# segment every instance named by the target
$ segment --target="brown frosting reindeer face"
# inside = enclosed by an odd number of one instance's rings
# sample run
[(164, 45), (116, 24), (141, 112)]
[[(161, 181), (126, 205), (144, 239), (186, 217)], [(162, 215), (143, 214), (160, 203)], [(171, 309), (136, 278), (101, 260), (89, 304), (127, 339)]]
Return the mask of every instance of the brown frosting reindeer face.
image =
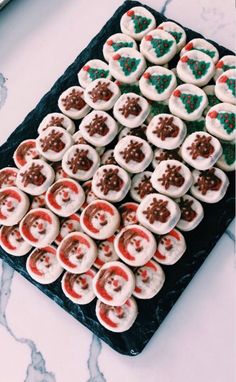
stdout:
[(137, 116), (141, 113), (142, 109), (140, 105), (139, 104), (139, 97), (132, 97), (131, 99), (128, 95), (126, 102), (125, 103), (119, 110), (125, 118), (128, 118), (130, 115)]
[(19, 175), (22, 177), (22, 182), (24, 186), (25, 187), (26, 187), (30, 184), (37, 186), (40, 186), (45, 182), (46, 178), (42, 173), (41, 170), (43, 169), (43, 165), (39, 165), (34, 163), (32, 163), (30, 167), (23, 173)]
[(113, 95), (113, 92), (109, 89), (109, 85), (111, 84), (105, 82), (99, 81), (96, 85), (92, 90), (88, 92), (93, 102), (95, 103), (99, 100), (105, 101), (109, 101)]
[(83, 109), (86, 105), (86, 104), (82, 97), (83, 93), (84, 92), (74, 89), (72, 89), (70, 93), (64, 98), (62, 100), (63, 106), (64, 106), (66, 110), (74, 109), (79, 110)]
[(56, 129), (52, 129), (48, 134), (48, 135), (43, 138), (42, 138), (39, 140), (41, 145), (42, 150), (44, 153), (50, 150), (55, 152), (56, 153), (60, 153), (65, 148), (65, 144), (62, 139), (63, 135), (63, 133), (55, 130)]

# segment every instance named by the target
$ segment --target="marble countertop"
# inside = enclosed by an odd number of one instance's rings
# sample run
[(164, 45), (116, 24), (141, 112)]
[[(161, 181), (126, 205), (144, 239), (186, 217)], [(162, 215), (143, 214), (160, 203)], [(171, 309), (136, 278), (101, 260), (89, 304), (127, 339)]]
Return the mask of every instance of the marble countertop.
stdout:
[[(120, 355), (111, 349), (7, 265), (0, 261), (0, 382), (116, 382), (122, 381), (139, 382), (143, 381), (158, 382), (234, 382), (233, 367), (234, 362), (233, 335), (234, 316), (233, 311), (233, 277), (235, 273), (234, 252), (234, 228), (232, 223), (216, 246), (141, 355), (133, 358)], [(0, 13), (0, 145), (24, 118), (67, 67), (100, 29), (122, 2), (121, 0), (101, 0), (97, 1), (79, 0), (26, 0), (16, 1), (12, 0)], [(146, 4), (185, 25), (229, 48), (234, 49), (234, 0), (165, 0), (146, 0)]]

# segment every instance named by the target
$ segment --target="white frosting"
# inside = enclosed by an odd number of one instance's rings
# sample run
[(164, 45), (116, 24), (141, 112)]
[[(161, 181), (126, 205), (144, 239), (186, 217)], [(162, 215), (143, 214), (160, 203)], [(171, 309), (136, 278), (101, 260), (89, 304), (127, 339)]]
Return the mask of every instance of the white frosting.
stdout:
[[(62, 160), (63, 156), (68, 149), (72, 146), (73, 142), (73, 140), (71, 134), (66, 131), (65, 129), (60, 127), (55, 126), (51, 128), (44, 130), (39, 136), (36, 140), (36, 147), (41, 156), (45, 158), (46, 160), (54, 162), (58, 162), (58, 161)], [(55, 140), (50, 143), (50, 139), (54, 133), (55, 134), (59, 137), (60, 142), (58, 148), (58, 142)], [(48, 140), (49, 144), (48, 142), (49, 147), (48, 149), (44, 148), (44, 144), (45, 140)], [(62, 147), (60, 149), (60, 145), (61, 143)]]
[(78, 110), (77, 108), (71, 107), (68, 108), (65, 104), (65, 100), (74, 93), (76, 98), (77, 98), (77, 94), (79, 94), (83, 101), (84, 99), (84, 89), (79, 86), (72, 86), (64, 91), (60, 96), (58, 100), (58, 106), (62, 113), (71, 118), (75, 120), (81, 119), (82, 118), (90, 111), (90, 107), (85, 102), (85, 105)]
[(217, 49), (211, 43), (204, 39), (200, 38), (195, 38), (188, 42), (186, 46), (181, 50), (180, 55), (181, 56), (187, 52), (188, 52), (191, 50), (197, 50), (202, 51), (206, 53), (205, 51), (210, 51), (210, 56), (215, 64), (218, 61), (219, 57), (219, 53)]
[(0, 230), (0, 245), (4, 250), (6, 252), (11, 255), (18, 257), (18, 256), (22, 256), (29, 252), (32, 247), (31, 246), (31, 245), (24, 240), (21, 235), (18, 226), (12, 226), (10, 227), (2, 226)]
[[(61, 283), (62, 289), (64, 293), (70, 300), (76, 304), (83, 305), (90, 303), (95, 297), (95, 295), (93, 291), (92, 284), (93, 277), (95, 276), (96, 272), (93, 268), (91, 268), (85, 273), (79, 275), (75, 275), (71, 273), (67, 272), (66, 271), (61, 281)], [(79, 296), (77, 297), (73, 296), (67, 288), (66, 283), (66, 282), (70, 281), (70, 287), (74, 293), (75, 293)]]
[(232, 89), (229, 88), (228, 83), (230, 81), (235, 92), (236, 71), (235, 69), (231, 69), (224, 72), (220, 75), (216, 81), (215, 90), (216, 95), (220, 101), (228, 103), (236, 104), (236, 98), (234, 94), (233, 93)]
[[(175, 38), (177, 46), (177, 52), (181, 49), (182, 49), (186, 42), (186, 34), (183, 28), (181, 27), (177, 24), (173, 22), (170, 21), (166, 21), (158, 25), (158, 29), (162, 29), (167, 32), (171, 34)], [(178, 40), (174, 35), (176, 32), (178, 36)]]
[(0, 189), (7, 187), (15, 186), (16, 184), (16, 178), (19, 170), (17, 168), (13, 167), (7, 167), (0, 169)]
[[(146, 8), (139, 6), (138, 7), (134, 7), (132, 8), (121, 17), (120, 24), (121, 31), (125, 34), (126, 34), (132, 37), (136, 40), (141, 40), (144, 35), (156, 27), (156, 22), (154, 17)], [(132, 18), (132, 13), (134, 17), (135, 16), (139, 16), (144, 17), (148, 19), (147, 27), (142, 30), (143, 31), (136, 31), (135, 24)]]
[(165, 275), (160, 265), (151, 259), (149, 262), (135, 271), (135, 289), (133, 293), (134, 296), (140, 299), (150, 299), (154, 297), (161, 289), (164, 283), (165, 279)]
[(228, 113), (233, 113), (235, 119), (236, 110), (236, 106), (233, 105), (229, 103), (221, 103), (212, 107), (208, 112), (206, 118), (206, 128), (209, 133), (220, 139), (227, 141), (231, 141), (235, 140), (236, 136), (236, 131), (234, 123), (234, 121), (231, 125), (231, 129), (229, 133), (225, 130), (223, 125), (217, 117), (219, 117), (219, 113), (222, 113), (222, 115)]
[[(156, 65), (162, 65), (168, 63), (175, 55), (177, 51), (177, 47), (175, 39), (171, 34), (161, 29), (157, 28), (144, 36), (141, 42), (140, 46), (140, 50), (147, 60), (152, 63)], [(165, 48), (165, 44), (170, 44), (169, 48), (167, 52), (163, 52), (160, 48), (160, 41), (164, 41), (163, 42)], [(152, 41), (157, 41), (158, 47), (159, 47), (158, 52), (154, 49)]]
[(103, 54), (106, 61), (109, 62), (110, 58), (114, 54), (123, 47), (128, 47), (132, 48), (137, 49), (137, 45), (134, 39), (131, 37), (125, 34), (120, 33), (116, 33), (116, 34), (111, 35), (107, 40), (103, 46)]
[(97, 256), (97, 257), (94, 263), (94, 266), (99, 269), (101, 268), (101, 266), (108, 262), (115, 261), (119, 259), (119, 258), (116, 252), (115, 251), (113, 241), (111, 238), (106, 239), (108, 240), (99, 241), (98, 245)]
[(26, 194), (18, 189), (17, 187), (6, 187), (0, 190), (0, 224), (7, 226), (11, 226), (17, 224), (23, 217), (26, 213), (29, 207), (29, 200)]
[[(97, 110), (107, 110), (111, 109), (119, 97), (121, 93), (119, 88), (115, 83), (108, 79), (97, 79), (91, 83), (86, 87), (84, 95), (86, 103), (94, 109)], [(103, 94), (101, 90), (100, 92), (100, 96), (102, 96), (106, 97), (106, 89), (111, 92), (110, 98), (108, 100), (104, 99), (105, 100), (101, 99), (96, 100), (96, 96), (94, 97), (92, 93), (93, 90), (99, 87), (99, 85), (101, 85), (105, 86), (105, 89)]]
[[(191, 203), (191, 207), (196, 214), (196, 216), (190, 221), (183, 219), (182, 214), (177, 226), (180, 230), (185, 231), (189, 231), (194, 229), (199, 225), (202, 220), (204, 216), (204, 211), (202, 206), (200, 202), (191, 196), (187, 194), (180, 198), (184, 201), (187, 201)], [(179, 204), (181, 200), (177, 198), (176, 202)], [(188, 212), (185, 213), (189, 216)]]
[(38, 128), (38, 134), (41, 134), (45, 129), (50, 128), (54, 126), (58, 126), (63, 128), (69, 132), (70, 134), (74, 134), (75, 130), (75, 125), (73, 121), (65, 115), (61, 113), (53, 112), (55, 113), (50, 113), (45, 116), (41, 122)]
[(216, 67), (214, 78), (215, 82), (217, 80), (220, 75), (224, 72), (229, 69), (235, 69), (236, 67), (236, 56), (234, 55), (227, 55), (223, 57), (217, 62)]
[[(127, 93), (120, 96), (120, 97), (115, 104), (113, 110), (114, 117), (124, 126), (131, 128), (135, 128), (140, 126), (144, 122), (148, 115), (150, 110), (150, 106), (145, 98), (134, 93)], [(137, 104), (140, 106), (141, 110), (139, 114), (137, 115), (130, 113), (127, 118), (122, 114), (122, 110), (119, 109), (123, 108), (126, 104), (129, 99), (133, 99), (137, 100)], [(131, 113), (132, 111), (132, 106), (131, 108)], [(134, 111), (135, 113), (135, 108)]]
[[(36, 140), (32, 139), (28, 139), (21, 142), (15, 151), (13, 155), (13, 159), (17, 167), (20, 168), (28, 162), (33, 159), (38, 159), (40, 158), (40, 154), (37, 149), (36, 146)], [(21, 154), (19, 159), (19, 153), (21, 152), (23, 151), (22, 156)]]
[(155, 260), (162, 264), (168, 265), (172, 265), (176, 263), (182, 256), (186, 250), (186, 245), (184, 237), (179, 231), (175, 229), (170, 232), (166, 235), (160, 238), (155, 256), (154, 257)]
[[(110, 74), (108, 65), (103, 61), (98, 59), (93, 59), (89, 61), (79, 70), (78, 75), (78, 80), (80, 84), (83, 88), (86, 88), (90, 83), (96, 79), (100, 78), (104, 78), (111, 79), (111, 74)], [(100, 70), (104, 71), (101, 73), (102, 72), (99, 73)], [(98, 70), (97, 74), (96, 70)]]

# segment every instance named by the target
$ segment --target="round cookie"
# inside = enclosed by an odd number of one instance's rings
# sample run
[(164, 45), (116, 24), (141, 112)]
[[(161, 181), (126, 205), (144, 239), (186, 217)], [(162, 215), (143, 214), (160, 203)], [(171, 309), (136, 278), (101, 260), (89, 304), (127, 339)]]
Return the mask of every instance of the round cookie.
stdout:
[(97, 250), (97, 257), (94, 263), (94, 266), (99, 269), (106, 263), (109, 262), (119, 260), (119, 258), (115, 251), (114, 246), (114, 236), (102, 241), (100, 241), (96, 244), (98, 245)]
[(152, 165), (154, 169), (163, 161), (165, 161), (171, 159), (176, 159), (174, 160), (182, 161), (182, 159), (180, 156), (179, 150), (177, 149), (173, 150), (169, 150), (158, 148), (154, 150), (154, 156), (153, 158)]
[(136, 82), (140, 77), (144, 71), (146, 67), (146, 62), (143, 56), (140, 52), (135, 49), (131, 48), (121, 48), (116, 54), (112, 55), (109, 61), (109, 69), (113, 77), (117, 80), (124, 83), (130, 84)]
[[(215, 105), (222, 102), (217, 98), (217, 97), (215, 93), (215, 85), (208, 85), (204, 87), (203, 86), (202, 91), (203, 89), (206, 94), (208, 99), (208, 105), (204, 111), (204, 113), (202, 114), (206, 115), (210, 108)], [(204, 123), (205, 125), (205, 120)]]
[(36, 140), (36, 148), (40, 155), (44, 158), (49, 161), (56, 162), (61, 161), (65, 152), (73, 145), (73, 140), (71, 134), (67, 132), (64, 128), (58, 127), (54, 127), (46, 130), (42, 132)]
[(236, 104), (236, 69), (231, 69), (226, 71), (221, 75), (220, 75), (216, 81), (215, 90), (216, 95), (220, 101), (228, 103)]
[(176, 88), (177, 84), (176, 78), (173, 72), (170, 70), (160, 66), (151, 66), (144, 72), (139, 81), (139, 86), (143, 95), (147, 98), (151, 100), (157, 101), (161, 101), (165, 100), (169, 98), (173, 90)]
[(86, 87), (84, 95), (86, 103), (91, 107), (96, 110), (107, 110), (111, 109), (121, 94), (119, 87), (113, 82), (111, 80), (107, 79), (97, 79), (91, 83)]
[(143, 299), (150, 299), (154, 297), (161, 289), (164, 283), (165, 279), (165, 275), (160, 265), (154, 261), (151, 260), (141, 267), (137, 268), (134, 274), (135, 276), (135, 289), (133, 294), (136, 298)]
[(87, 105), (84, 99), (84, 89), (79, 86), (72, 86), (64, 91), (60, 96), (58, 100), (58, 106), (61, 112), (70, 118), (77, 120), (82, 118), (90, 111), (90, 107)]
[(228, 172), (230, 171), (234, 171), (236, 167), (236, 163), (235, 148), (235, 142), (231, 142), (227, 143), (225, 142), (221, 142), (223, 153), (222, 155), (217, 162), (216, 165), (223, 170)]
[(96, 273), (96, 271), (92, 268), (86, 272), (81, 274), (74, 274), (66, 271), (61, 281), (62, 289), (64, 293), (72, 302), (76, 304), (83, 305), (90, 303), (95, 297), (92, 286), (92, 281)]
[(221, 74), (226, 71), (230, 69), (236, 69), (236, 56), (234, 55), (227, 55), (223, 57), (216, 63), (215, 70), (214, 80), (216, 81)]
[(55, 241), (58, 246), (61, 242), (69, 233), (81, 231), (80, 220), (80, 218), (78, 214), (73, 214), (69, 216), (61, 221), (61, 223), (59, 233), (55, 240)]
[(173, 22), (169, 21), (165, 21), (158, 25), (158, 29), (162, 29), (172, 35), (175, 39), (177, 47), (177, 52), (178, 52), (183, 48), (186, 43), (186, 34), (183, 28), (181, 27), (177, 24)]
[(81, 207), (79, 208), (82, 210), (89, 204), (93, 201), (98, 199), (94, 193), (93, 194), (92, 187), (92, 181), (90, 180), (88, 181), (83, 183), (82, 186), (83, 189), (85, 194), (85, 201)]
[(138, 204), (133, 202), (127, 202), (121, 205), (120, 204), (119, 210), (121, 218), (121, 226), (126, 227), (126, 226), (134, 224), (138, 224), (138, 221), (136, 213), (137, 212)]
[(192, 50), (196, 50), (204, 53), (208, 55), (213, 61), (215, 63), (218, 61), (219, 57), (219, 53), (217, 49), (211, 43), (204, 39), (200, 38), (195, 38), (188, 42), (182, 50), (181, 49), (180, 56), (181, 56), (188, 52)]
[(144, 35), (156, 27), (156, 22), (154, 17), (146, 8), (139, 6), (138, 7), (134, 7), (127, 11), (121, 18), (120, 23), (121, 32), (132, 37), (136, 40), (140, 41)]
[(101, 163), (102, 165), (106, 165), (110, 164), (117, 165), (117, 163), (114, 157), (114, 149), (110, 149), (110, 150), (105, 151), (101, 158)]
[(89, 61), (79, 70), (78, 75), (78, 80), (80, 84), (83, 88), (85, 88), (93, 81), (100, 78), (105, 79), (103, 78), (111, 79), (111, 76), (108, 65), (103, 61), (98, 59), (93, 59)]
[(158, 244), (156, 254), (155, 252), (154, 259), (157, 261), (162, 264), (167, 265), (172, 265), (176, 263), (182, 256), (186, 250), (186, 243), (184, 237), (178, 230), (174, 229), (167, 234), (161, 237)]
[(136, 201), (140, 203), (145, 196), (156, 191), (154, 189), (152, 186), (151, 181), (152, 172), (150, 171), (145, 171), (133, 176), (133, 177), (131, 181), (130, 196)]
[(30, 209), (41, 208), (42, 208), (46, 207), (45, 192), (44, 194), (35, 196), (33, 197), (31, 202)]
[(15, 226), (2, 226), (0, 230), (0, 245), (3, 249), (6, 252), (11, 255), (16, 256), (22, 256), (28, 253), (32, 247), (24, 240), (20, 233), (18, 225), (13, 225)]
[(177, 224), (177, 228), (178, 228), (183, 231), (189, 231), (194, 229), (199, 225), (202, 220), (204, 216), (204, 211), (202, 206), (200, 202), (191, 196), (187, 194), (185, 196), (184, 194), (181, 198), (174, 200), (178, 203), (181, 213), (181, 217), (178, 223)]
[(38, 134), (40, 135), (43, 131), (47, 129), (55, 126), (63, 128), (70, 134), (74, 134), (75, 130), (75, 125), (73, 121), (65, 115), (61, 113), (53, 112), (55, 113), (50, 113), (45, 116), (41, 122), (38, 128)]
[(126, 34), (121, 33), (118, 33), (111, 35), (107, 40), (103, 46), (103, 55), (106, 61), (109, 62), (110, 58), (119, 50), (122, 48), (132, 48), (137, 49), (137, 45), (134, 39)]
[(16, 149), (13, 155), (13, 159), (17, 167), (19, 168), (23, 167), (26, 163), (33, 159), (40, 159), (40, 154), (36, 147), (36, 140), (34, 139), (30, 139), (22, 141)]
[(5, 167), (1, 169), (0, 170), (0, 189), (7, 187), (16, 186), (16, 180), (18, 172), (18, 169), (14, 167)]
[(206, 128), (209, 133), (220, 139), (227, 141), (231, 141), (235, 140), (236, 136), (236, 124), (235, 120), (236, 112), (236, 106), (228, 103), (221, 103), (212, 107), (208, 112), (206, 116)]
[(17, 224), (21, 220), (28, 210), (29, 206), (29, 200), (26, 194), (20, 190), (16, 187), (6, 187), (0, 190), (0, 224), (6, 226), (11, 226)]

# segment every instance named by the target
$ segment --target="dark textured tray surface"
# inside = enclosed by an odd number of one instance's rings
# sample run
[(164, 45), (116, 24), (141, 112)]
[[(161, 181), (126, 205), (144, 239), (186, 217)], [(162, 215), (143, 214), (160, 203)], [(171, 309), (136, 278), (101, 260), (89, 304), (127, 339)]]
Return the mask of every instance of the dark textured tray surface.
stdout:
[[(0, 248), (0, 257), (52, 299), (69, 313), (86, 326), (118, 352), (128, 355), (136, 355), (140, 353), (148, 342), (197, 271), (229, 224), (234, 216), (234, 173), (229, 173), (230, 185), (225, 197), (219, 203), (211, 205), (204, 205), (205, 216), (202, 222), (194, 231), (184, 234), (187, 244), (187, 251), (177, 264), (173, 266), (162, 266), (167, 277), (164, 286), (157, 296), (150, 300), (142, 301), (137, 300), (139, 311), (138, 318), (130, 330), (121, 334), (112, 333), (101, 326), (98, 322), (95, 315), (95, 301), (85, 306), (79, 306), (71, 302), (62, 292), (59, 279), (53, 284), (46, 286), (39, 284), (30, 278), (25, 267), (26, 257), (14, 257), (9, 255)], [(103, 59), (101, 47), (109, 36), (120, 31), (119, 25), (121, 16), (130, 8), (141, 4), (135, 1), (127, 1), (120, 7), (97, 35), (69, 67), (53, 86), (51, 90), (44, 96), (36, 107), (15, 130), (0, 149), (0, 168), (13, 164), (12, 155), (15, 149), (22, 140), (36, 137), (38, 125), (48, 113), (58, 111), (57, 102), (59, 96), (67, 87), (78, 84), (77, 71), (89, 60), (95, 58)], [(146, 7), (155, 17), (158, 24), (167, 20), (164, 16), (150, 8)], [(221, 57), (227, 54), (233, 54), (231, 51), (211, 41), (218, 49)], [(184, 28), (187, 34), (187, 40), (203, 36), (189, 29)]]

